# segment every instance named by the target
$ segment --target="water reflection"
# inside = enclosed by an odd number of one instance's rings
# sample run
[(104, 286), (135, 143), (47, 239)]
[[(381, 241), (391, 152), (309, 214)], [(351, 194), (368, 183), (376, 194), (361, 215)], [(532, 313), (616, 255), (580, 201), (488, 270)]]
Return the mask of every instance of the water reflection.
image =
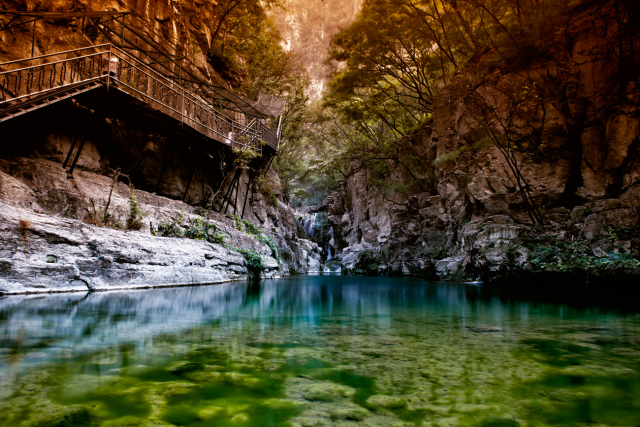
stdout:
[(432, 283), (414, 279), (361, 278), (333, 276), (302, 276), (251, 284), (243, 282), (207, 286), (96, 293), (11, 296), (0, 299), (0, 347), (5, 355), (0, 360), (0, 373), (5, 373), (19, 361), (21, 366), (49, 361), (63, 351), (89, 351), (94, 348), (124, 343), (141, 345), (152, 336), (173, 333), (199, 325), (216, 322), (222, 324), (233, 322), (239, 328), (247, 321), (270, 325), (312, 324), (319, 326), (337, 316), (349, 316), (353, 326), (357, 328), (359, 319), (366, 318), (366, 322), (381, 328), (390, 328), (393, 312), (400, 318), (405, 310), (410, 310), (413, 316), (446, 319), (457, 328), (464, 328), (470, 324), (480, 324), (507, 329), (515, 321), (520, 329), (551, 321), (557, 326), (571, 323), (574, 319), (598, 321), (613, 330), (620, 329), (616, 312), (604, 312), (596, 308), (576, 308), (570, 306), (510, 299), (478, 286)]
[(345, 422), (370, 426), (409, 425), (516, 426), (521, 425), (640, 425), (640, 317), (633, 312), (604, 309), (588, 303), (568, 304), (525, 298), (483, 287), (425, 282), (419, 279), (324, 276), (302, 276), (249, 284), (243, 282), (209, 286), (100, 293), (5, 297), (0, 300), (0, 426), (56, 425), (153, 426), (160, 420), (166, 425), (267, 426), (289, 421), (302, 425), (340, 425)]

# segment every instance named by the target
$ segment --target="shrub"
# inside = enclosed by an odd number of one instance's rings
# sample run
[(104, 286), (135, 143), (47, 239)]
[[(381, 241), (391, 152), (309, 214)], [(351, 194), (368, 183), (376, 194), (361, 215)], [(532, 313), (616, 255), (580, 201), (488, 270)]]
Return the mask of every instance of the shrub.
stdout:
[(242, 254), (244, 256), (248, 266), (253, 269), (260, 270), (264, 269), (264, 264), (262, 258), (258, 252), (247, 249), (243, 249), (235, 247), (230, 247), (228, 248)]
[(127, 218), (126, 227), (127, 230), (140, 230), (142, 227), (142, 217), (146, 216), (147, 213), (140, 210), (138, 204), (137, 199), (135, 195), (134, 190), (132, 184), (129, 187), (129, 206), (130, 208), (129, 217)]
[(188, 238), (207, 241), (212, 243), (223, 244), (227, 235), (217, 230), (217, 226), (213, 223), (209, 221), (198, 218), (188, 220), (188, 227), (185, 229), (184, 236)]
[(239, 215), (233, 215), (230, 217), (234, 218), (236, 225), (236, 229), (237, 229), (255, 237), (263, 244), (266, 244), (270, 248), (275, 259), (280, 262), (276, 245), (272, 238), (272, 237), (264, 235), (262, 228), (254, 224), (250, 221), (244, 219), (240, 219)]

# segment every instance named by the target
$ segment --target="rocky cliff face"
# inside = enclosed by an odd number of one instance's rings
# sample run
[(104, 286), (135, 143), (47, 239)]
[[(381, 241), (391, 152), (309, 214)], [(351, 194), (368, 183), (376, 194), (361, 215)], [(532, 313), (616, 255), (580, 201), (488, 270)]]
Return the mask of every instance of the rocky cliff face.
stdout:
[[(352, 173), (326, 201), (343, 270), (360, 273), (417, 275), (443, 279), (488, 280), (535, 277), (531, 273), (583, 280), (590, 274), (621, 277), (638, 274), (639, 235), (640, 175), (640, 93), (636, 81), (628, 80), (621, 86), (615, 84), (619, 71), (610, 48), (617, 31), (586, 14), (576, 19), (572, 27), (557, 31), (553, 59), (537, 60), (520, 69), (506, 67), (478, 78), (470, 69), (437, 97), (432, 122), (398, 144), (398, 158), (409, 155), (422, 159), (421, 165), (410, 171), (401, 164), (391, 162), (387, 184), (410, 183), (407, 192), (390, 195), (371, 185), (371, 173), (354, 163)], [(513, 148), (507, 152), (515, 158), (520, 170), (513, 170), (486, 130), (489, 126), (496, 134), (507, 135)], [(529, 196), (543, 220), (534, 227), (514, 173), (520, 173)], [(484, 114), (469, 103), (481, 99)], [(471, 97), (465, 86), (471, 84), (478, 88)]]
[[(23, 11), (76, 12), (131, 12), (124, 22), (136, 32), (126, 30), (123, 34), (119, 21), (104, 22), (108, 27), (114, 29), (116, 33), (103, 32), (86, 19), (84, 23), (86, 30), (82, 29), (82, 19), (50, 19), (37, 21), (35, 25), (35, 38), (34, 55), (36, 56), (119, 40), (118, 35), (124, 34), (125, 38), (134, 40), (140, 49), (151, 49), (145, 39), (161, 47), (164, 53), (177, 58), (187, 58), (180, 64), (196, 75), (212, 83), (227, 87), (229, 83), (220, 76), (225, 70), (216, 69), (209, 63), (208, 55), (212, 47), (212, 29), (215, 29), (221, 12), (216, 8), (217, 3), (213, 1), (176, 1), (168, 0), (139, 2), (130, 0), (110, 0), (97, 3), (86, 0), (38, 1), (15, 0), (1, 0), (2, 10)], [(0, 32), (0, 62), (31, 57), (32, 26), (26, 25)]]
[[(298, 227), (291, 208), (281, 203), (277, 208), (265, 203), (264, 198), (258, 191), (250, 196), (245, 217), (254, 219), (264, 235), (273, 238), (275, 250), (234, 218), (191, 206), (185, 203), (139, 190), (133, 190), (141, 217), (141, 230), (124, 231), (131, 212), (131, 189), (124, 183), (87, 170), (76, 170), (71, 180), (58, 163), (42, 158), (13, 158), (0, 160), (0, 288), (0, 293), (49, 292), (77, 290), (97, 290), (213, 283), (250, 278), (256, 275), (267, 278), (316, 269), (313, 259), (319, 258), (319, 248), (304, 239), (298, 239)], [(225, 235), (221, 245), (184, 236), (204, 221), (214, 226), (216, 231)], [(250, 250), (261, 258), (264, 268), (256, 271), (239, 251)], [(162, 230), (168, 227), (176, 231), (169, 237), (162, 237)], [(106, 212), (108, 217), (107, 226), (101, 226)]]
[[(273, 170), (242, 170), (238, 186), (222, 215), (215, 212), (231, 183), (234, 155), (229, 148), (139, 111), (128, 110), (106, 98), (92, 98), (79, 95), (0, 124), (0, 193), (2, 238), (0, 292), (31, 292), (208, 283), (246, 278), (256, 273), (251, 267), (253, 253), (261, 259), (265, 268), (258, 272), (264, 277), (307, 272), (321, 249), (302, 239), (292, 210), (279, 201), (279, 181)], [(101, 28), (87, 18), (40, 19), (32, 26), (19, 26), (0, 32), (0, 62), (31, 57), (31, 30), (35, 27), (33, 52), (35, 56), (99, 44), (120, 42), (122, 37), (137, 48), (142, 60), (151, 61), (141, 52), (161, 50), (166, 56), (185, 59), (163, 64), (177, 73), (189, 72), (202, 80), (219, 87), (229, 87), (236, 77), (213, 67), (212, 34), (221, 16), (216, 2), (153, 1), (149, 2), (109, 1), (98, 4), (79, 0), (40, 2), (1, 0), (2, 10), (62, 12), (81, 11), (131, 12), (123, 21), (103, 19)], [(141, 230), (124, 232), (132, 210), (131, 190), (137, 200)], [(83, 145), (73, 174), (61, 167), (73, 146)], [(214, 231), (226, 235), (222, 246), (215, 242), (219, 237), (200, 234)], [(260, 169), (267, 160), (259, 159), (251, 166)], [(243, 215), (248, 224), (233, 217)], [(259, 176), (265, 185), (257, 185)]]

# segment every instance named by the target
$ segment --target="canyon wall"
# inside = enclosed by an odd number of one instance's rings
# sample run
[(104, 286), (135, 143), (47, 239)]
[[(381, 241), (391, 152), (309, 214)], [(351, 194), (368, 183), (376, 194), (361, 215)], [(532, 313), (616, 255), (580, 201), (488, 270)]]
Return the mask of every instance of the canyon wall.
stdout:
[[(620, 84), (618, 63), (612, 45), (619, 34), (610, 21), (594, 19), (592, 10), (577, 16), (572, 25), (547, 36), (552, 58), (535, 59), (525, 64), (504, 66), (478, 76), (473, 67), (459, 74), (436, 98), (432, 121), (398, 143), (398, 161), (389, 161), (389, 173), (385, 180), (387, 188), (372, 184), (378, 177), (357, 161), (325, 203), (334, 232), (334, 246), (344, 270), (360, 274), (401, 274), (443, 279), (493, 281), (550, 277), (580, 281), (611, 277), (638, 277), (640, 209), (640, 90), (636, 75)], [(533, 209), (528, 209), (515, 174), (531, 199)], [(510, 143), (507, 153), (519, 168), (514, 171), (502, 149)], [(401, 193), (391, 191), (398, 182), (409, 187)], [(421, 161), (408, 167), (410, 158)], [(543, 219), (536, 222), (531, 211)]]
[[(82, 94), (0, 123), (0, 241), (0, 294), (186, 285), (302, 273), (319, 268), (322, 249), (302, 236), (292, 210), (280, 201), (279, 179), (272, 169), (263, 168), (269, 159), (256, 159), (240, 175), (237, 191), (231, 192), (230, 204), (219, 214), (220, 205), (233, 179), (235, 155), (230, 148), (139, 109), (135, 111), (105, 96), (86, 96)], [(151, 2), (119, 1), (95, 2), (79, 0), (44, 2), (1, 0), (2, 10), (61, 12), (129, 12), (124, 21), (102, 18), (100, 27), (87, 17), (38, 19), (34, 25), (18, 25), (0, 32), (0, 63), (105, 43), (136, 47), (135, 53), (146, 63), (157, 59), (167, 71), (187, 80), (187, 73), (221, 89), (230, 88), (241, 79), (221, 65), (212, 48), (212, 31), (218, 24), (221, 12), (216, 2), (155, 1)], [(61, 167), (66, 157), (72, 162), (76, 152), (69, 154), (73, 144), (82, 146), (75, 171)], [(129, 225), (132, 209), (137, 210), (139, 223), (134, 228)], [(253, 254), (262, 260), (263, 268), (252, 268)], [(238, 220), (239, 215), (252, 224)]]

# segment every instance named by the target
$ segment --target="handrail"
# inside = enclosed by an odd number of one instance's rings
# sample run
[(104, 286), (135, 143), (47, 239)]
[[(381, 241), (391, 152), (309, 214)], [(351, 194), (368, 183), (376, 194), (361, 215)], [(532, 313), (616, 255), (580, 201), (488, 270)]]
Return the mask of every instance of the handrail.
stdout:
[[(5, 74), (23, 71), (35, 68), (40, 67), (59, 64), (65, 62), (73, 61), (75, 60), (87, 58), (92, 56), (105, 54), (110, 51), (102, 51), (104, 52), (99, 52), (92, 54), (75, 57), (57, 61), (53, 62), (49, 62), (32, 66), (4, 71), (0, 71), (0, 76)], [(0, 66), (5, 64), (7, 63), (2, 63)], [(13, 61), (14, 63), (20, 61)], [(29, 59), (34, 59), (33, 57)]]
[(33, 57), (16, 60), (0, 63), (0, 66), (7, 65), (15, 63), (28, 61), (40, 59), (48, 57), (66, 54), (80, 51), (85, 50), (94, 49), (107, 46), (111, 46), (111, 44), (107, 43), (105, 44), (89, 46), (82, 48), (65, 51)]
[[(18, 101), (55, 90), (102, 80), (108, 90), (121, 90), (153, 106), (206, 136), (232, 146), (250, 148), (261, 152), (263, 141), (277, 151), (279, 136), (263, 124), (261, 120), (255, 118), (247, 125), (243, 125), (232, 119), (195, 94), (133, 56), (129, 53), (111, 44), (104, 44), (1, 63), (0, 67), (25, 62), (39, 61), (40, 63), (11, 70), (0, 71), (0, 105), (7, 102)], [(106, 76), (107, 71), (103, 64), (105, 54), (119, 59), (117, 78)], [(94, 52), (44, 63), (45, 58), (87, 51), (92, 48)]]

